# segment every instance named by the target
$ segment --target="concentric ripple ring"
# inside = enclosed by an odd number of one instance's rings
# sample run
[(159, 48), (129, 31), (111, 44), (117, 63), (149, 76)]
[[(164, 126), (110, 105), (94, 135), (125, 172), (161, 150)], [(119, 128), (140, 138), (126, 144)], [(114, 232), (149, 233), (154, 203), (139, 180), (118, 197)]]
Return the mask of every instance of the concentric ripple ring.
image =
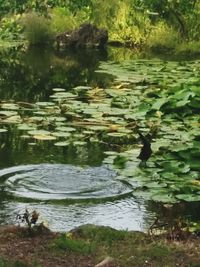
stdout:
[(75, 200), (90, 199), (101, 199), (126, 195), (133, 190), (126, 184), (123, 184), (120, 180), (116, 179), (118, 174), (104, 166), (96, 167), (83, 167), (71, 165), (59, 164), (40, 164), (38, 165), (24, 165), (0, 170), (0, 182), (4, 181), (4, 185), (7, 192), (20, 198), (27, 198), (37, 200), (62, 200), (71, 199)]

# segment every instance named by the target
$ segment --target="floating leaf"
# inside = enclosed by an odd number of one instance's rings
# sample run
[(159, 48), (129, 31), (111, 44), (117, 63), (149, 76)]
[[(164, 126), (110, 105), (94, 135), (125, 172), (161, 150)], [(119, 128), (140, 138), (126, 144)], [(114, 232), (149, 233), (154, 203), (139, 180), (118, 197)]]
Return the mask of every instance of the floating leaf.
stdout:
[(177, 197), (176, 198), (180, 200), (183, 200), (189, 202), (195, 202), (200, 201), (200, 194), (179, 194), (175, 196)]
[(71, 143), (67, 142), (57, 142), (53, 144), (56, 146), (64, 147), (69, 145)]
[(48, 135), (46, 136), (50, 135), (50, 132), (45, 130), (32, 130), (27, 132), (29, 133), (27, 134), (34, 135)]
[(46, 141), (56, 140), (56, 137), (54, 136), (42, 134), (36, 134), (38, 135), (34, 135), (33, 138), (37, 140)]
[(8, 131), (8, 130), (4, 128), (0, 128), (0, 133), (3, 133)]

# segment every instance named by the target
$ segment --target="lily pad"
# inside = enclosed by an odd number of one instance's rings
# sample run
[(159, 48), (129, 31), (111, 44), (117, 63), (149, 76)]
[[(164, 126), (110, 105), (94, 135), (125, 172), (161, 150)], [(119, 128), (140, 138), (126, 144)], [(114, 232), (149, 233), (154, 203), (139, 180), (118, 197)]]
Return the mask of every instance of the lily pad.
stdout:
[(54, 136), (42, 134), (37, 134), (39, 135), (34, 135), (33, 138), (37, 140), (46, 141), (56, 140), (56, 137)]

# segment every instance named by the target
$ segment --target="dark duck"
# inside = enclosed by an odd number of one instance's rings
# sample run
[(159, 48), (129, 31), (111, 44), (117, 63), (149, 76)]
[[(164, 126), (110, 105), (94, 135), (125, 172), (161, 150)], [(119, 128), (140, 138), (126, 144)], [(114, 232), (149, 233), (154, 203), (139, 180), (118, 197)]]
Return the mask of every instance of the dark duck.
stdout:
[(142, 147), (140, 153), (138, 157), (141, 161), (142, 163), (143, 161), (146, 165), (146, 162), (150, 157), (152, 153), (151, 144), (152, 136), (149, 134), (148, 133), (145, 137), (139, 130), (138, 133), (143, 146)]

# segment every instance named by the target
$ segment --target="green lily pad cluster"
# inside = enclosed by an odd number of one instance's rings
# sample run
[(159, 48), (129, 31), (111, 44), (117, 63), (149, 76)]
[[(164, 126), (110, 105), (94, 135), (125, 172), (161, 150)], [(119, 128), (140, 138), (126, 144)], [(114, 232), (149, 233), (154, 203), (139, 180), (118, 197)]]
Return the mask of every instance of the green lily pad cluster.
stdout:
[[(200, 201), (200, 178), (199, 174), (200, 142), (199, 132), (200, 120), (199, 110), (200, 104), (200, 61), (178, 62), (167, 62), (155, 59), (156, 60), (143, 60), (127, 61), (120, 64), (112, 62), (102, 62), (97, 72), (104, 72), (112, 75), (116, 78), (108, 88), (96, 88), (81, 85), (68, 91), (62, 88), (54, 88), (48, 102), (38, 102), (33, 104), (18, 102), (0, 103), (0, 121), (1, 125), (0, 134), (4, 134), (7, 129), (7, 125), (15, 124), (23, 137), (35, 142), (52, 142), (57, 146), (85, 146), (89, 143), (94, 144), (106, 144), (109, 149), (105, 154), (104, 163), (117, 170), (119, 175), (118, 179), (133, 186), (133, 195), (139, 197), (160, 202), (195, 201)], [(137, 131), (138, 127), (144, 135), (149, 133), (153, 135), (152, 146), (153, 153), (146, 166), (142, 165), (138, 157), (141, 147), (140, 141)]]

